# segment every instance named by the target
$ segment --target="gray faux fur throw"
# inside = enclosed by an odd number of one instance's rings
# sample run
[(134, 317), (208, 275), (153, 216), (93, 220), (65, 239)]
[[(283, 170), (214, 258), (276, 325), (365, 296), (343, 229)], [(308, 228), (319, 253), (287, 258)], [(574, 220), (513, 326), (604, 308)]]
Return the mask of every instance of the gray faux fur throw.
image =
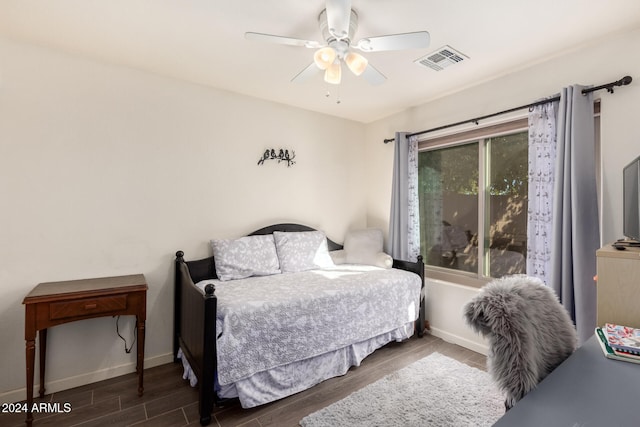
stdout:
[(508, 409), (532, 389), (575, 350), (577, 343), (577, 337), (575, 328), (566, 310), (559, 302), (555, 293), (539, 279), (523, 275), (514, 275), (495, 280), (483, 287), (478, 295), (464, 307), (464, 315), (467, 323), (476, 331), (487, 337), (489, 341), (488, 369), (500, 388), (507, 394), (505, 404)]

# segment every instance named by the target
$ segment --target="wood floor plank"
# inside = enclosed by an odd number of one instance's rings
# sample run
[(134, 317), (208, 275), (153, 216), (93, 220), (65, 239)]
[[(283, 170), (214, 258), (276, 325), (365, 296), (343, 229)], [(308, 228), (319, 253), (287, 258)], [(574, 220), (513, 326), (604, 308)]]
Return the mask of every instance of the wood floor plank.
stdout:
[(199, 422), (199, 420), (198, 403), (196, 402), (191, 404), (187, 405), (182, 408), (188, 423), (197, 422)]
[(75, 425), (74, 427), (99, 427), (103, 426), (116, 427), (125, 427), (147, 419), (146, 416), (144, 405), (139, 405), (130, 408), (110, 413), (101, 417)]
[(174, 409), (179, 409), (190, 404), (198, 403), (198, 394), (197, 389), (190, 390), (186, 389), (178, 389), (178, 391), (146, 403), (147, 416), (151, 418)]
[(62, 414), (58, 414), (44, 418), (39, 417), (40, 414), (34, 414), (34, 426), (40, 427), (43, 426), (71, 426), (120, 411), (120, 400), (117, 396), (116, 398), (111, 399), (78, 408), (72, 408), (71, 412)]
[(165, 412), (155, 417), (151, 417), (147, 420), (132, 424), (132, 426), (139, 427), (179, 427), (187, 425), (187, 419), (182, 408), (178, 408), (168, 412)]

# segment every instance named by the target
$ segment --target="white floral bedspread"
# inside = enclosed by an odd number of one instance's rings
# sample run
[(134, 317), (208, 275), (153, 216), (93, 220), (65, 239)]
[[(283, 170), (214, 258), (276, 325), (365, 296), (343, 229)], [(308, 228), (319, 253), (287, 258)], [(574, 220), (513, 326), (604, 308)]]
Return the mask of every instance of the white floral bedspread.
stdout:
[(214, 283), (218, 300), (217, 333), (218, 380), (221, 385), (229, 384), (265, 370), (328, 352), (390, 331), (417, 319), (421, 287), (420, 278), (416, 274), (401, 270), (357, 265), (339, 265), (334, 268), (243, 279), (230, 281), (206, 280), (196, 284), (202, 290), (207, 283)]

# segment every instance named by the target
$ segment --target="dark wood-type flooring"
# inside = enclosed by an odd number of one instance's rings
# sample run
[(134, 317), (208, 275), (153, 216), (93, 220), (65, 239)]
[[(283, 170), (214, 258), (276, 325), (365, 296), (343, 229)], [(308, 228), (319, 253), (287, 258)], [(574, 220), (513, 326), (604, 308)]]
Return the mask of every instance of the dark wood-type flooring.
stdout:
[[(172, 363), (145, 370), (144, 383), (145, 389), (143, 397), (137, 397), (137, 378), (134, 373), (45, 396), (44, 401), (63, 404), (68, 401), (72, 406), (70, 413), (52, 414), (35, 414), (34, 427), (49, 426), (140, 426), (198, 426), (197, 391), (182, 379), (182, 365)], [(364, 360), (360, 367), (353, 368), (344, 376), (328, 380), (308, 390), (266, 405), (250, 409), (242, 409), (237, 403), (225, 408), (215, 408), (211, 426), (220, 427), (242, 426), (247, 427), (295, 427), (303, 417), (345, 397), (359, 389), (434, 352), (438, 352), (485, 371), (486, 357), (457, 345), (451, 344), (427, 334), (423, 338), (413, 338), (401, 343), (392, 343), (378, 350)], [(0, 426), (24, 426), (25, 414), (0, 414)]]

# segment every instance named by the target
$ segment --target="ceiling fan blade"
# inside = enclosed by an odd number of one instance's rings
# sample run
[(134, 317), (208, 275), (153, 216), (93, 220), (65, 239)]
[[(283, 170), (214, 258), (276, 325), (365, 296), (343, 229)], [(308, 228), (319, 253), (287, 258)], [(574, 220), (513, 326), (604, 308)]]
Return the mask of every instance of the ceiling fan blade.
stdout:
[(424, 48), (428, 47), (430, 42), (430, 34), (426, 31), (417, 32), (380, 36), (360, 39), (357, 44), (352, 46), (362, 51), (369, 52), (396, 50)]
[(326, 0), (326, 6), (327, 24), (329, 33), (339, 40), (349, 37), (349, 29), (351, 13), (351, 0)]
[(301, 83), (307, 80), (317, 74), (323, 71), (317, 67), (317, 65), (313, 62), (300, 72), (291, 80), (292, 82)]
[(303, 47), (310, 48), (318, 48), (322, 46), (319, 42), (287, 37), (268, 34), (259, 33), (251, 32), (245, 32), (245, 38), (249, 40), (253, 40), (263, 42), (267, 42), (279, 44)]
[(360, 76), (366, 80), (372, 85), (379, 85), (385, 82), (387, 78), (379, 71), (369, 63), (362, 74)]

